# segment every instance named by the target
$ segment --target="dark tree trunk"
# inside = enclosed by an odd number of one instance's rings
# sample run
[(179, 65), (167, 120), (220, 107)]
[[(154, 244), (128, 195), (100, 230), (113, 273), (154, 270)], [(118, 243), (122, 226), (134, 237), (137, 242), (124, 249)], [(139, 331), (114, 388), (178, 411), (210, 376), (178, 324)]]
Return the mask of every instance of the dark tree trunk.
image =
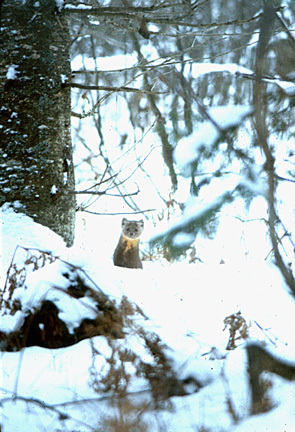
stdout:
[(265, 403), (264, 405), (265, 391), (261, 379), (261, 375), (264, 371), (273, 373), (289, 381), (295, 380), (295, 364), (291, 364), (285, 361), (275, 357), (265, 349), (263, 347), (256, 344), (250, 344), (246, 347), (248, 359), (248, 372), (252, 398), (252, 406), (251, 410), (252, 414), (260, 413), (265, 411)]
[(70, 128), (70, 89), (63, 86), (64, 81), (70, 78), (69, 46), (70, 42), (68, 18), (59, 14), (55, 0), (24, 1), (20, 0), (4, 0), (1, 9), (2, 29), (1, 42), (3, 56), (2, 60), (0, 101), (2, 124), (0, 131), (0, 183), (1, 187), (0, 204), (11, 203), (20, 211), (34, 218), (35, 221), (50, 228), (63, 237), (68, 246), (72, 245), (74, 238), (75, 213), (74, 174)]

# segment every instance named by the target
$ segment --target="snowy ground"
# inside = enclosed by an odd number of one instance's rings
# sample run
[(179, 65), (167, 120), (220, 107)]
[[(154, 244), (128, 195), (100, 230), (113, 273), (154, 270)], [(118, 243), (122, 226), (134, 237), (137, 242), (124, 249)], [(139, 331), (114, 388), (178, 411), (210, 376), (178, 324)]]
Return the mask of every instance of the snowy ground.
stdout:
[[(232, 253), (233, 259), (223, 244), (216, 241), (214, 259), (194, 264), (183, 263), (165, 264), (145, 262), (143, 271), (115, 268), (112, 263), (112, 255), (120, 231), (120, 220), (113, 218), (89, 218), (79, 217), (76, 246), (67, 250), (61, 239), (48, 229), (35, 223), (29, 218), (7, 209), (1, 213), (2, 253), (1, 287), (4, 285), (7, 270), (17, 245), (51, 251), (65, 260), (81, 266), (104, 292), (119, 301), (124, 295), (137, 304), (149, 319), (140, 321), (145, 328), (158, 333), (169, 348), (167, 352), (173, 360), (178, 375), (184, 378), (194, 377), (205, 386), (199, 392), (183, 397), (171, 397), (171, 409), (142, 413), (141, 421), (148, 425), (148, 432), (221, 431), (291, 432), (295, 430), (295, 384), (273, 377), (270, 397), (275, 408), (266, 414), (249, 417), (250, 398), (247, 383), (245, 341), (241, 340), (236, 350), (226, 351), (229, 336), (228, 329), (224, 329), (223, 318), (240, 311), (248, 326), (251, 339), (265, 342), (269, 349), (283, 358), (295, 359), (295, 304), (285, 289), (279, 272), (261, 259), (252, 260), (244, 255), (244, 259), (237, 259), (238, 252)], [(93, 365), (93, 345), (100, 352), (95, 361), (96, 370), (102, 370), (105, 365), (104, 358), (109, 355), (109, 347), (102, 336), (86, 340), (67, 348), (51, 350), (38, 347), (26, 348), (19, 352), (1, 353), (1, 422), (3, 432), (46, 431), (111, 431), (116, 429), (106, 428), (106, 420), (117, 414), (109, 408), (109, 401), (94, 391), (91, 381), (91, 369)], [(50, 292), (50, 284), (60, 282), (61, 262), (55, 262), (27, 276), (28, 292), (18, 294), (23, 298), (27, 296), (26, 305), (33, 304), (33, 297)], [(134, 403), (145, 402), (145, 382), (134, 379)], [(17, 325), (18, 317), (0, 316), (0, 331)], [(136, 335), (129, 335), (124, 343), (144, 356)], [(60, 301), (63, 316), (79, 320), (79, 312), (67, 309), (67, 304)], [(239, 420), (236, 424), (228, 406), (229, 399)], [(25, 256), (19, 248), (15, 259), (21, 261)], [(147, 228), (146, 239), (152, 230)], [(138, 431), (142, 430), (138, 419)]]

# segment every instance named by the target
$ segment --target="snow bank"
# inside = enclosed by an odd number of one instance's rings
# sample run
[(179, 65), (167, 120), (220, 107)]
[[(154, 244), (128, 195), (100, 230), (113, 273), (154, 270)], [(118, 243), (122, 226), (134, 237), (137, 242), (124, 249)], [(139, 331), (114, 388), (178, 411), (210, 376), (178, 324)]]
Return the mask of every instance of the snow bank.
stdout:
[[(172, 362), (177, 375), (186, 382), (185, 387), (188, 395), (170, 397), (172, 412), (163, 406), (156, 411), (146, 409), (140, 419), (148, 424), (150, 432), (158, 431), (158, 425), (173, 432), (192, 431), (201, 427), (214, 431), (236, 430), (240, 432), (247, 430), (265, 431), (264, 425), (269, 425), (270, 430), (287, 430), (284, 425), (291, 425), (295, 414), (294, 407), (288, 402), (295, 394), (294, 383), (287, 383), (282, 380), (279, 386), (274, 385), (270, 395), (276, 403), (277, 408), (265, 414), (249, 418), (249, 396), (247, 378), (247, 364), (243, 346), (245, 342), (242, 338), (235, 343), (240, 347), (232, 351), (225, 350), (229, 337), (228, 329), (224, 329), (224, 318), (239, 311), (247, 324), (250, 339), (264, 342), (283, 358), (295, 359), (295, 346), (293, 334), (295, 323), (294, 304), (283, 287), (283, 282), (277, 270), (262, 262), (240, 265), (197, 264), (177, 263), (169, 266), (144, 261), (144, 270), (132, 270), (114, 267), (110, 256), (105, 256), (104, 261), (97, 260), (97, 255), (78, 244), (73, 249), (65, 250), (63, 242), (46, 228), (34, 223), (31, 219), (4, 208), (1, 225), (5, 227), (5, 238), (9, 246), (4, 253), (4, 272), (20, 239), (23, 245), (53, 250), (62, 257), (81, 266), (103, 291), (117, 302), (125, 296), (145, 313), (137, 316), (133, 333), (129, 333), (125, 339), (115, 341), (116, 350), (126, 348), (134, 352), (144, 361), (150, 361), (150, 355), (143, 346), (136, 332), (136, 326), (142, 326), (148, 332), (155, 332), (166, 346), (165, 351)], [(88, 431), (99, 426), (104, 431), (105, 417), (112, 418), (115, 412), (108, 396), (95, 389), (95, 379), (107, 376), (114, 348), (103, 335), (83, 341), (68, 348), (51, 350), (38, 347), (25, 348), (21, 352), (1, 352), (2, 378), (1, 390), (2, 420), (5, 432), (37, 431), (70, 430)], [(33, 301), (45, 295), (55, 296), (62, 317), (66, 320), (79, 320), (83, 316), (91, 316), (91, 304), (82, 309), (77, 299), (77, 310), (68, 304), (61, 292), (50, 291), (48, 287), (52, 284), (63, 286), (65, 282), (62, 278), (63, 264), (57, 261), (27, 276), (27, 290), (19, 291), (18, 295), (29, 308)], [(149, 401), (146, 380), (133, 376), (132, 364), (127, 362), (126, 369), (132, 376), (130, 387), (134, 393), (129, 402), (142, 404)], [(13, 317), (10, 323), (1, 316), (0, 323), (2, 329), (10, 327), (12, 331), (19, 316)], [(229, 398), (240, 423), (234, 427), (234, 419), (229, 409)], [(105, 237), (101, 239), (102, 243), (109, 238), (109, 232), (101, 227)], [(10, 398), (15, 394), (19, 396), (17, 400)]]

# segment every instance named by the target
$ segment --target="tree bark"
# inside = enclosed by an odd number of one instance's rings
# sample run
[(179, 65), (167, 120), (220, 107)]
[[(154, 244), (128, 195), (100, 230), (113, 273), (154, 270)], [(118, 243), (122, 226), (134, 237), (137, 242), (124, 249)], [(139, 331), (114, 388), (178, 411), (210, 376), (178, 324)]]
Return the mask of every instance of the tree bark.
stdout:
[(1, 188), (0, 205), (11, 203), (16, 209), (30, 216), (37, 222), (50, 228), (63, 237), (68, 246), (73, 245), (75, 218), (74, 172), (70, 129), (70, 113), (71, 109), (70, 88), (62, 85), (69, 79), (71, 73), (69, 55), (70, 38), (68, 17), (59, 14), (55, 0), (41, 0), (37, 2), (30, 0), (5, 0), (1, 7), (2, 30), (1, 43), (3, 51), (0, 101), (2, 124), (0, 131), (0, 182)]
[(246, 348), (248, 359), (248, 370), (250, 389), (251, 389), (252, 401), (251, 413), (254, 414), (260, 413), (264, 411), (264, 405), (263, 401), (265, 396), (265, 392), (261, 380), (261, 374), (264, 372), (271, 372), (289, 381), (295, 380), (295, 365), (278, 358), (276, 358), (269, 352), (261, 346), (254, 344), (249, 344)]

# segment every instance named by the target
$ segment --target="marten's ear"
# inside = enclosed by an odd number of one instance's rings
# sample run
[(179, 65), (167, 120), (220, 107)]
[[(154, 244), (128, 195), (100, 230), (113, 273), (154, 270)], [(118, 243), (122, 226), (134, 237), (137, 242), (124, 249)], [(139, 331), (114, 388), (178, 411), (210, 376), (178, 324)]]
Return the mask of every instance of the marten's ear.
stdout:
[(141, 219), (138, 223), (143, 227), (144, 225), (144, 221), (142, 220)]
[(123, 226), (128, 222), (126, 218), (123, 218), (122, 221), (122, 226)]

